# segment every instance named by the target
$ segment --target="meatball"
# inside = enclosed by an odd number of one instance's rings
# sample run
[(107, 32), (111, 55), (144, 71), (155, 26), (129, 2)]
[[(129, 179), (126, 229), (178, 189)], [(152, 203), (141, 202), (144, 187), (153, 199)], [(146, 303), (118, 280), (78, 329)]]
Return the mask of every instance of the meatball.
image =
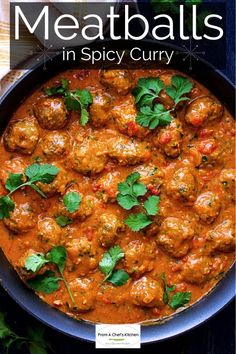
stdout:
[(5, 225), (8, 229), (14, 233), (20, 233), (27, 232), (31, 229), (35, 227), (36, 223), (36, 217), (34, 212), (32, 208), (29, 203), (25, 203), (23, 204), (15, 205), (14, 211), (10, 212), (10, 217), (8, 218), (4, 218), (3, 221)]
[(134, 102), (134, 98), (130, 95), (119, 105), (115, 106), (111, 111), (111, 115), (117, 127), (120, 132), (127, 135), (131, 137), (136, 136), (140, 138), (143, 138), (150, 133), (150, 129), (144, 128), (140, 126), (140, 125), (136, 123), (136, 116), (137, 114)]
[(31, 155), (35, 149), (39, 138), (39, 131), (38, 126), (34, 119), (29, 118), (25, 118), (20, 120), (14, 121), (9, 125), (5, 134), (4, 135), (4, 144), (7, 150), (11, 152), (17, 152), (28, 155)]
[(159, 282), (149, 277), (143, 276), (143, 277), (134, 282), (131, 289), (130, 294), (133, 303), (138, 306), (151, 307), (161, 307), (164, 305), (163, 300), (163, 296), (164, 292), (162, 287)]
[(114, 243), (116, 239), (118, 233), (124, 229), (123, 223), (121, 221), (118, 217), (118, 216), (110, 212), (106, 212), (101, 215), (98, 222), (98, 228), (97, 232), (98, 236), (98, 240), (101, 246), (106, 247), (111, 247)]
[(135, 168), (134, 172), (138, 172), (141, 176), (139, 182), (141, 182), (145, 184), (152, 193), (152, 187), (156, 189), (157, 189), (162, 185), (163, 181), (163, 177), (164, 175), (162, 171), (152, 164), (146, 164), (148, 165), (143, 164), (145, 165), (141, 165), (136, 168)]
[(73, 305), (73, 310), (79, 312), (86, 312), (93, 309), (95, 304), (96, 295), (94, 284), (92, 280), (87, 278), (77, 278), (72, 281), (69, 284), (70, 289), (72, 294), (75, 301), (75, 305)]
[(183, 134), (182, 126), (180, 122), (176, 119), (173, 119), (170, 124), (163, 128), (159, 131), (157, 136), (155, 137), (153, 141), (154, 145), (159, 147), (168, 157), (175, 158), (179, 156), (181, 152), (182, 148)]
[(211, 138), (211, 139), (202, 140), (196, 145), (197, 149), (200, 154), (200, 162), (197, 166), (205, 167), (209, 165), (214, 165), (222, 161), (222, 155), (225, 148), (225, 146), (219, 141), (215, 138)]
[(83, 140), (81, 144), (76, 144), (72, 152), (71, 159), (72, 166), (74, 170), (83, 174), (93, 174), (100, 173), (105, 167), (107, 161), (106, 148), (104, 142), (100, 141), (93, 136), (89, 136)]
[(95, 182), (93, 186), (94, 191), (98, 193), (97, 194), (98, 198), (102, 199), (102, 201), (106, 203), (109, 202), (115, 202), (116, 200), (116, 196), (118, 192), (117, 190), (117, 186), (122, 180), (122, 176), (121, 178), (120, 172), (116, 171), (112, 172), (108, 172), (108, 173), (104, 175)]
[(166, 190), (167, 194), (177, 200), (192, 202), (195, 200), (196, 196), (197, 189), (196, 186), (196, 181), (195, 177), (190, 169), (186, 167), (178, 169), (173, 175), (172, 178), (168, 183), (167, 181)]
[(49, 217), (45, 217), (45, 218), (39, 220), (38, 223), (38, 235), (40, 239), (43, 243), (48, 243), (50, 247), (51, 246), (55, 246), (55, 245), (59, 244), (62, 235), (62, 231), (60, 227), (56, 222), (55, 220)]
[(21, 174), (23, 173), (27, 166), (26, 162), (22, 159), (23, 158), (18, 157), (10, 160), (4, 161), (1, 167), (0, 172), (0, 181), (1, 181), (4, 186), (10, 174), (10, 173)]
[(79, 218), (82, 220), (84, 220), (92, 214), (96, 205), (97, 200), (95, 197), (88, 195), (84, 196), (82, 196), (82, 199), (78, 209), (74, 213), (70, 213), (64, 208), (62, 213), (73, 219), (78, 218)]
[(190, 102), (186, 110), (185, 119), (186, 122), (196, 127), (198, 127), (204, 124), (205, 123), (222, 117), (223, 113), (223, 106), (218, 102), (214, 99), (208, 96), (202, 96), (204, 97), (199, 97), (194, 100)]
[(211, 273), (212, 269), (213, 261), (210, 257), (204, 256), (200, 254), (193, 254), (189, 256), (188, 255), (187, 261), (183, 263), (183, 267), (182, 276), (183, 280), (189, 283), (196, 284), (201, 284), (205, 282), (211, 278)]
[(68, 154), (68, 153), (70, 149), (70, 138), (68, 134), (64, 132), (50, 132), (44, 135), (40, 145), (43, 153), (47, 158), (54, 158), (54, 157), (58, 158), (63, 157)]
[(213, 254), (216, 252), (229, 252), (234, 251), (235, 247), (235, 226), (232, 222), (231, 220), (224, 220), (221, 224), (217, 225), (214, 229), (208, 232), (206, 238), (206, 247), (207, 251), (211, 254)]
[(162, 223), (160, 230), (157, 236), (157, 244), (161, 246), (169, 255), (176, 258), (180, 258), (186, 255), (189, 251), (192, 239), (195, 233), (193, 225), (190, 221), (181, 219), (176, 217), (167, 217)]
[(126, 271), (134, 277), (139, 278), (143, 273), (150, 272), (154, 266), (154, 262), (156, 258), (157, 251), (156, 246), (154, 241), (149, 240), (148, 242), (144, 242), (140, 240), (133, 240), (126, 245), (123, 249), (125, 254), (125, 267)]
[(85, 274), (90, 270), (96, 268), (98, 263), (97, 255), (96, 246), (84, 236), (79, 237), (81, 238), (73, 239), (66, 244), (69, 259), (70, 259), (73, 265), (80, 265), (81, 267), (80, 272), (83, 276)]
[(227, 194), (229, 194), (233, 201), (234, 200), (236, 199), (235, 183), (236, 185), (236, 170), (234, 169), (223, 169), (220, 175), (220, 181), (223, 187)]
[(51, 183), (47, 184), (46, 183), (38, 182), (36, 183), (39, 188), (40, 188), (42, 192), (48, 196), (52, 196), (58, 193), (63, 194), (71, 181), (71, 178), (67, 171), (63, 168), (62, 167), (58, 167), (60, 171), (59, 172)]
[(197, 214), (199, 215), (200, 219), (208, 224), (211, 224), (219, 214), (221, 206), (221, 204), (220, 199), (218, 195), (211, 191), (210, 191), (203, 193), (198, 196), (194, 204), (194, 208)]
[(110, 106), (111, 98), (108, 94), (99, 92), (93, 96), (93, 102), (90, 107), (90, 121), (93, 125), (95, 127), (102, 127), (108, 123), (111, 117), (110, 112)]
[(109, 88), (116, 93), (117, 93), (121, 95), (126, 95), (134, 86), (134, 82), (129, 70), (101, 70), (100, 75), (100, 82), (105, 86)]
[(109, 139), (108, 144), (108, 155), (112, 158), (116, 159), (121, 165), (131, 165), (140, 164), (146, 162), (150, 159), (151, 154), (150, 153), (150, 146), (145, 142), (139, 142), (128, 138), (123, 136), (120, 136)]
[(41, 127), (45, 129), (52, 130), (63, 129), (68, 122), (69, 115), (64, 102), (62, 98), (55, 98), (49, 97), (47, 98), (42, 98), (37, 101), (33, 107), (34, 113)]

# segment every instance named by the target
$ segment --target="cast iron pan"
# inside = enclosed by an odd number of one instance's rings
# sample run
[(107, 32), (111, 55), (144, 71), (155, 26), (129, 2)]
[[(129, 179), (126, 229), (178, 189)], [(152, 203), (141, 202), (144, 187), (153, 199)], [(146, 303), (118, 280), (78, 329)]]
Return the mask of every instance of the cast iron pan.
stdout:
[[(51, 307), (42, 301), (21, 281), (19, 277), (5, 257), (2, 251), (0, 251), (0, 283), (3, 287), (14, 300), (29, 313), (45, 324), (63, 333), (79, 339), (90, 341), (94, 341), (95, 337), (95, 329), (94, 325), (83, 321), (77, 321), (69, 317), (58, 310)], [(142, 343), (158, 341), (176, 336), (201, 324), (214, 315), (225, 306), (234, 298), (235, 292), (235, 267), (233, 266), (215, 288), (207, 295), (189, 308), (187, 308), (179, 313), (173, 315), (171, 319), (149, 326), (142, 326)], [(42, 64), (36, 66), (33, 70), (28, 72), (16, 82), (0, 100), (0, 132), (4, 130), (13, 112), (20, 103), (24, 97), (30, 94), (32, 89), (46, 81), (59, 72), (75, 66), (73, 63), (62, 63), (58, 56), (47, 63), (47, 70), (44, 72)], [(188, 72), (186, 65), (178, 55), (172, 61), (172, 67), (176, 68), (188, 74), (202, 83), (226, 105), (232, 114), (234, 114), (234, 104), (235, 98), (233, 85), (229, 80), (216, 70), (209, 64), (203, 61), (195, 62), (193, 71)], [(162, 50), (179, 49), (150, 41), (146, 41), (142, 43), (143, 48), (149, 50)], [(126, 49), (132, 48), (134, 44), (127, 42), (119, 42), (119, 48)], [(101, 46), (98, 42), (90, 45), (91, 49), (99, 49)], [(106, 42), (106, 48), (114, 49), (114, 43)], [(141, 42), (137, 44), (140, 46)]]

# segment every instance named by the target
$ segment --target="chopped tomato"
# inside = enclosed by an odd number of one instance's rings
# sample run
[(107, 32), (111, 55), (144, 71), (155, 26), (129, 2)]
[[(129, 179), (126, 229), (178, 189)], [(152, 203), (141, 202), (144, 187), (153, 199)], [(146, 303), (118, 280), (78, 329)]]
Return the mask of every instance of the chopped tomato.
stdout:
[(132, 121), (128, 123), (128, 134), (129, 136), (133, 136), (134, 135), (138, 132), (139, 128), (138, 124), (135, 122)]
[(213, 135), (214, 131), (213, 129), (203, 129), (199, 131), (199, 134), (198, 134), (200, 138), (202, 138), (209, 137)]
[(162, 145), (164, 145), (170, 142), (171, 140), (171, 136), (170, 132), (164, 132), (159, 138), (159, 143)]
[(216, 150), (217, 146), (216, 142), (212, 139), (207, 140), (203, 141), (202, 141), (199, 146), (198, 150), (203, 154), (205, 155), (209, 155), (210, 154)]
[(147, 187), (147, 188), (151, 193), (152, 194), (158, 196), (160, 194), (160, 190), (159, 190), (156, 188), (151, 184), (150, 183)]

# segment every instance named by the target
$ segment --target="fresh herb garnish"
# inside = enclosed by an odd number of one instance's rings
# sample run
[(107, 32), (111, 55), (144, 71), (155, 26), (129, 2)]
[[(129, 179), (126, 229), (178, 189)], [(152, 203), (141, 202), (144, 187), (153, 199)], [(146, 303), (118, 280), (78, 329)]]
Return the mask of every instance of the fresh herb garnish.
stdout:
[(62, 228), (67, 226), (68, 225), (72, 223), (72, 219), (67, 216), (63, 215), (58, 215), (55, 219), (58, 225), (62, 227)]
[(0, 335), (1, 343), (5, 353), (7, 354), (11, 352), (14, 353), (18, 352), (22, 348), (26, 349), (28, 354), (46, 354), (52, 351), (50, 344), (46, 341), (44, 337), (45, 333), (45, 328), (41, 325), (37, 323), (27, 327), (26, 336), (20, 336), (14, 332), (6, 322), (4, 314), (0, 312)]
[(41, 269), (45, 264), (50, 263), (54, 264), (60, 276), (58, 278), (55, 273), (55, 272), (48, 270), (43, 273), (44, 274), (36, 275), (35, 277), (28, 280), (28, 285), (38, 292), (43, 292), (49, 294), (59, 289), (59, 282), (61, 279), (64, 283), (71, 299), (71, 300), (74, 305), (74, 299), (67, 282), (63, 274), (66, 262), (67, 257), (67, 253), (65, 247), (61, 246), (56, 246), (51, 249), (48, 253), (44, 254), (38, 253), (40, 254), (34, 254), (30, 256), (26, 259), (25, 266), (26, 270), (29, 271), (35, 272)]
[(73, 213), (78, 210), (79, 207), (82, 199), (78, 192), (67, 192), (63, 198), (63, 202), (65, 206), (67, 211), (71, 213)]
[(122, 249), (117, 245), (116, 245), (103, 254), (103, 256), (100, 262), (99, 263), (99, 269), (105, 276), (105, 277), (102, 282), (108, 281), (112, 283), (113, 285), (118, 286), (124, 285), (128, 280), (129, 278), (128, 274), (123, 270), (118, 270), (114, 271), (115, 268), (120, 259), (124, 258), (124, 253)]
[[(193, 87), (193, 83), (186, 78), (179, 75), (174, 75), (171, 79), (171, 85), (165, 86), (163, 81), (158, 78), (143, 78), (139, 80), (137, 86), (132, 93), (135, 98), (135, 103), (138, 109), (136, 118), (136, 122), (143, 127), (147, 127), (150, 129), (154, 129), (158, 126), (164, 126), (170, 123), (173, 119), (171, 114), (175, 111), (177, 104), (182, 101), (188, 100), (189, 98), (182, 95), (189, 93)], [(173, 107), (169, 110), (165, 108), (163, 104), (155, 102), (160, 98), (161, 100), (160, 93), (163, 89), (172, 99), (174, 103)]]
[(170, 293), (174, 291), (176, 288), (176, 286), (174, 285), (169, 286), (166, 281), (166, 277), (164, 272), (161, 276), (162, 282), (163, 280), (164, 289), (163, 302), (169, 306), (173, 309), (176, 309), (183, 306), (189, 302), (191, 298), (191, 292), (178, 292), (174, 293), (171, 297)]
[(128, 210), (132, 209), (135, 206), (139, 206), (144, 212), (136, 214), (131, 214), (125, 219), (124, 223), (134, 231), (138, 231), (146, 227), (152, 223), (152, 221), (149, 216), (155, 216), (158, 212), (158, 206), (160, 199), (158, 196), (150, 196), (146, 199), (144, 203), (140, 202), (139, 198), (143, 196), (147, 193), (147, 189), (145, 185), (139, 182), (141, 176), (138, 172), (134, 172), (127, 177), (125, 181), (118, 184), (118, 190), (117, 201), (120, 206), (125, 209)]
[(68, 85), (68, 80), (64, 79), (61, 79), (61, 85), (45, 89), (45, 93), (49, 96), (56, 95), (60, 95), (64, 96), (65, 103), (68, 110), (80, 111), (81, 115), (80, 120), (81, 125), (84, 126), (86, 125), (89, 119), (88, 106), (93, 103), (93, 98), (91, 94), (87, 89), (82, 89), (70, 90), (68, 89), (69, 83)]
[(57, 174), (59, 173), (59, 169), (55, 166), (48, 164), (41, 164), (34, 163), (26, 168), (23, 174), (18, 174), (10, 173), (5, 185), (6, 189), (10, 192), (6, 196), (0, 197), (0, 219), (7, 218), (9, 217), (9, 213), (14, 210), (15, 205), (13, 201), (10, 197), (10, 195), (19, 189), (26, 186), (30, 187), (40, 194), (42, 197), (46, 198), (46, 196), (35, 183), (40, 182), (48, 184), (52, 182)]

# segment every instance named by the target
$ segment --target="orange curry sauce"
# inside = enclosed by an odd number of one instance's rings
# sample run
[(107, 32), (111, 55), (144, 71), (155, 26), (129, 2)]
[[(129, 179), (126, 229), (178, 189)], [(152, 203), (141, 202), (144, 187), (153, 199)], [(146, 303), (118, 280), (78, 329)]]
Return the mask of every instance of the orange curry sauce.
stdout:
[[(170, 84), (171, 78), (177, 71), (164, 69), (154, 70), (113, 71), (77, 70), (62, 72), (39, 88), (23, 101), (14, 114), (0, 144), (0, 196), (7, 194), (5, 183), (9, 173), (22, 173), (26, 167), (37, 160), (41, 163), (54, 164), (61, 170), (55, 180), (49, 185), (40, 186), (47, 195), (46, 200), (29, 187), (20, 189), (11, 195), (15, 203), (15, 210), (10, 213), (10, 218), (0, 221), (0, 246), (23, 280), (33, 277), (24, 270), (25, 259), (31, 254), (48, 252), (54, 245), (63, 245), (67, 251), (67, 260), (64, 274), (75, 300), (74, 307), (62, 281), (57, 291), (50, 294), (38, 293), (42, 300), (75, 318), (106, 323), (129, 323), (162, 318), (176, 312), (162, 301), (163, 291), (162, 272), (166, 275), (167, 284), (176, 284), (175, 291), (191, 291), (190, 305), (206, 294), (221, 278), (234, 262), (234, 189), (235, 185), (234, 146), (235, 123), (231, 115), (204, 86), (189, 78), (194, 84), (192, 91), (188, 94), (189, 100), (178, 104), (172, 124), (151, 130), (140, 126), (135, 122), (136, 109), (131, 91), (141, 77), (160, 77), (166, 85)], [(150, 195), (160, 195), (159, 214), (153, 218), (153, 223), (139, 232), (134, 232), (124, 224), (124, 220), (131, 212), (123, 209), (116, 201), (117, 185), (134, 171), (138, 171)], [(69, 89), (87, 88), (93, 96), (93, 103), (89, 109), (90, 121), (83, 128), (80, 124), (80, 113), (74, 111), (67, 113), (60, 96), (52, 96), (49, 101), (43, 89), (59, 83), (61, 78), (69, 80)], [(119, 245), (126, 255), (117, 265), (117, 269), (123, 269), (131, 276), (124, 286), (115, 286), (108, 282), (100, 283), (105, 276), (99, 271), (98, 264), (105, 252), (114, 245)], [(69, 190), (76, 190), (83, 197), (79, 210), (71, 215), (72, 223), (62, 228), (54, 221), (57, 215), (66, 213), (62, 200), (63, 195)], [(173, 102), (164, 91), (159, 98), (166, 108), (171, 107)], [(43, 268), (53, 269), (52, 264)]]

